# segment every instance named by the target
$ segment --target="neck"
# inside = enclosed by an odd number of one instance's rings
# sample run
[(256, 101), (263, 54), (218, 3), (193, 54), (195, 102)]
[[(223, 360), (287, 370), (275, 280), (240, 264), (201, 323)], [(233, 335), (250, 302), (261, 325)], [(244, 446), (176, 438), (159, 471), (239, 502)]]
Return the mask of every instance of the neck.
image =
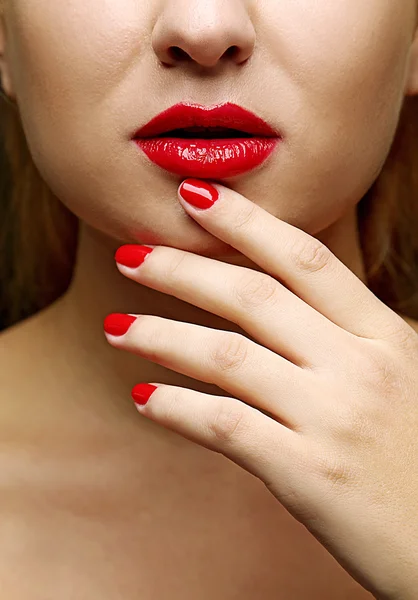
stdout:
[[(115, 390), (115, 385), (119, 387), (121, 395), (129, 394), (129, 386), (142, 381), (158, 381), (174, 385), (186, 385), (192, 381), (194, 389), (208, 392), (212, 387), (202, 383), (200, 387), (196, 381), (156, 364), (112, 347), (107, 342), (103, 333), (103, 319), (108, 314), (114, 312), (157, 315), (168, 319), (179, 320), (214, 328), (242, 332), (237, 325), (175, 298), (161, 293), (127, 279), (120, 274), (115, 265), (114, 254), (121, 243), (107, 237), (83, 223), (80, 230), (78, 251), (74, 275), (70, 288), (57, 304), (51, 315), (58, 327), (57, 335), (64, 336), (66, 347), (71, 353), (71, 359), (80, 362), (89, 357), (90, 381), (100, 378), (101, 383), (106, 384), (106, 378), (110, 389)], [(359, 242), (356, 212), (354, 208), (336, 223), (316, 236), (352, 271), (365, 283), (365, 272)], [(235, 256), (229, 256), (227, 260), (237, 265), (249, 266), (250, 260), (237, 252)]]

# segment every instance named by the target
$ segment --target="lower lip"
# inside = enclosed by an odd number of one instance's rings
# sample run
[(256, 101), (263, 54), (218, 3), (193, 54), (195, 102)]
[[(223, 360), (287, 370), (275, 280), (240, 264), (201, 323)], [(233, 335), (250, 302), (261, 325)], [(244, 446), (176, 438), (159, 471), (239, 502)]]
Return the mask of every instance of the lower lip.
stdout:
[(254, 137), (253, 138), (203, 139), (165, 138), (138, 138), (134, 141), (153, 163), (172, 173), (187, 177), (208, 178), (222, 178), (235, 176), (249, 171), (261, 165), (271, 154), (278, 144), (281, 138)]

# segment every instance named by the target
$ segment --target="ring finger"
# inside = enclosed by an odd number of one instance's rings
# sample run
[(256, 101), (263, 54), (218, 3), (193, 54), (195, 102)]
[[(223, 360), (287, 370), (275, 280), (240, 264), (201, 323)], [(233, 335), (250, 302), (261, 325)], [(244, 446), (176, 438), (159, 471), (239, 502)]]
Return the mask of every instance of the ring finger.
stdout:
[[(295, 428), (307, 422), (308, 413), (311, 420), (315, 412), (322, 415), (325, 408), (308, 397), (307, 390), (315, 389), (316, 375), (299, 367), (238, 333), (222, 331), (184, 322), (174, 321), (151, 315), (130, 316), (118, 314), (107, 315), (105, 322), (105, 330), (108, 341), (115, 347), (132, 352), (161, 365), (195, 379), (216, 385), (246, 403), (264, 412), (291, 428)], [(126, 334), (121, 335), (121, 324), (131, 322)]]

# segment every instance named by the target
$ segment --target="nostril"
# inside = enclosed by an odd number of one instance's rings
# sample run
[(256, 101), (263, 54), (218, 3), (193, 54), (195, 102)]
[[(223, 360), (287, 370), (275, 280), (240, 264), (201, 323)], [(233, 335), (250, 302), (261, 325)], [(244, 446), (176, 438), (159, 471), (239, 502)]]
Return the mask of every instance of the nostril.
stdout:
[(176, 60), (186, 60), (190, 58), (190, 57), (185, 51), (178, 47), (174, 46), (173, 46), (169, 48), (169, 51), (170, 57)]
[(225, 51), (224, 56), (228, 58), (232, 58), (235, 55), (239, 53), (239, 47), (235, 45), (231, 46)]

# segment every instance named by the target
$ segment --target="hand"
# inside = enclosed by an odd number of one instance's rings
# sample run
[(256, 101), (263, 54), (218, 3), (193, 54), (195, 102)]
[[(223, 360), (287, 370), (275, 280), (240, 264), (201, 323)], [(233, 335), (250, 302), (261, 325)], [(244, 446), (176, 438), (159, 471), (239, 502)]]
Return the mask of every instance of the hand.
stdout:
[[(234, 191), (218, 184), (188, 180), (179, 187), (184, 195), (202, 185), (208, 198), (212, 187), (215, 203), (206, 210), (194, 208), (178, 196), (183, 207), (203, 228), (236, 249), (262, 268), (262, 272), (232, 265), (170, 247), (157, 246), (138, 269), (120, 265), (125, 249), (137, 251), (138, 246), (123, 246), (116, 255), (120, 272), (132, 280), (183, 300), (237, 324), (256, 341), (241, 335), (148, 315), (127, 317), (130, 330), (113, 328), (115, 316), (105, 318), (106, 337), (111, 344), (196, 379), (217, 385), (232, 397), (210, 395), (175, 386), (152, 384), (135, 386), (133, 393), (142, 414), (208, 448), (220, 452), (259, 478), (289, 512), (309, 530), (359, 583), (380, 598), (402, 600), (418, 598), (418, 335), (405, 321), (377, 298), (325, 245), (301, 230), (282, 221)], [(146, 405), (134, 392), (154, 392)]]

